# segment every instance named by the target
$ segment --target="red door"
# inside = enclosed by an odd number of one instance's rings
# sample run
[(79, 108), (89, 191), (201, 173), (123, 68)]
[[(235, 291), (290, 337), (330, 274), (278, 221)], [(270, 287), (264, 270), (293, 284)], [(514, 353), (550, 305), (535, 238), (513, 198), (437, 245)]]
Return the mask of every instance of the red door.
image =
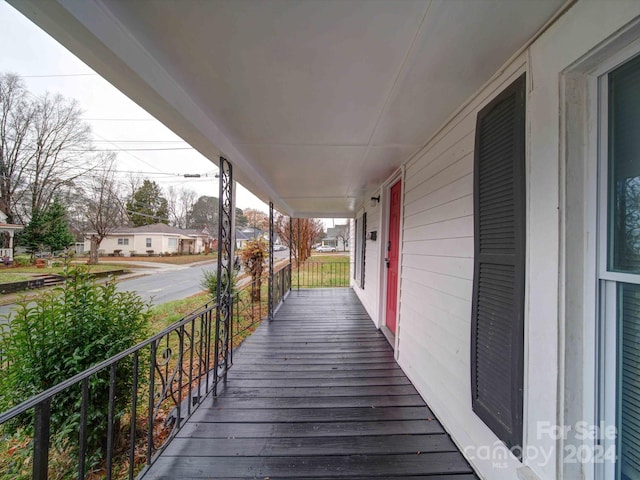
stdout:
[(395, 335), (397, 322), (397, 305), (399, 265), (400, 214), (401, 206), (401, 181), (399, 181), (391, 187), (390, 196), (389, 223), (389, 234), (387, 248), (387, 255), (386, 259), (387, 273), (386, 310), (386, 325)]

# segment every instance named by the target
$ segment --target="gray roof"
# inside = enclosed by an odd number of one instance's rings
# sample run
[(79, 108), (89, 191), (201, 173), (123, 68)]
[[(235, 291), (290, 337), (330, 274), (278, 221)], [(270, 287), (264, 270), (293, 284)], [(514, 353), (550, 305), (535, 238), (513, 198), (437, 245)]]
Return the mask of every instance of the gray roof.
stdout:
[(110, 235), (143, 234), (170, 234), (186, 236), (209, 236), (201, 230), (195, 229), (183, 229), (162, 223), (157, 223), (136, 227), (120, 227), (111, 232)]
[(240, 230), (236, 230), (236, 240), (249, 240), (254, 237), (250, 237), (242, 231)]

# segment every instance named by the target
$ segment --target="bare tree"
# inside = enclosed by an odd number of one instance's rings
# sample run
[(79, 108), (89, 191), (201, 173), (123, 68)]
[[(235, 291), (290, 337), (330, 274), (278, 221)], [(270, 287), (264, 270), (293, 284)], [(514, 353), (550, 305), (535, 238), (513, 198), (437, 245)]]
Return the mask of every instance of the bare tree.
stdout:
[(181, 215), (179, 211), (179, 207), (178, 202), (179, 192), (177, 188), (173, 186), (168, 186), (163, 194), (167, 201), (167, 208), (169, 219), (169, 225), (181, 228), (180, 225), (180, 219)]
[(127, 200), (131, 199), (135, 193), (143, 184), (144, 178), (141, 173), (129, 173), (126, 178), (125, 185), (126, 192), (126, 196)]
[(76, 101), (59, 95), (46, 94), (35, 97), (29, 94), (20, 78), (11, 74), (0, 74), (0, 206), (5, 212), (11, 222), (26, 222), (34, 213), (43, 211), (51, 202), (55, 194), (64, 186), (68, 186), (95, 166), (96, 157), (92, 150), (89, 125), (81, 119), (82, 112)]
[(36, 99), (32, 124), (33, 136), (31, 140), (34, 154), (30, 157), (29, 180), (29, 190), (31, 212), (40, 211), (49, 205), (54, 194), (61, 187), (69, 184), (95, 167), (95, 155), (92, 151), (89, 125), (81, 119), (82, 112), (77, 102), (59, 95), (52, 95), (48, 93)]
[(97, 264), (99, 260), (98, 252), (102, 240), (117, 228), (123, 224), (126, 215), (123, 206), (123, 202), (119, 195), (120, 186), (115, 175), (115, 155), (112, 151), (102, 155), (103, 168), (92, 175), (87, 190), (87, 207), (86, 216), (88, 224), (91, 230), (90, 235), (90, 263)]
[(248, 226), (246, 227), (264, 231), (268, 230), (269, 226), (269, 215), (262, 211), (256, 209), (250, 208), (246, 208), (243, 212), (248, 221)]
[(8, 223), (16, 223), (16, 207), (25, 191), (26, 179), (26, 170), (31, 152), (28, 151), (29, 136), (33, 117), (33, 107), (28, 98), (28, 94), (21, 79), (14, 74), (1, 74), (0, 79), (0, 209), (6, 214)]
[(289, 217), (282, 216), (278, 216), (275, 221), (275, 229), (278, 236), (285, 241), (290, 246), (296, 265), (302, 263), (311, 256), (312, 247), (315, 242), (319, 241), (323, 234), (323, 225), (321, 220), (317, 219), (303, 218), (293, 218), (293, 227), (290, 235), (290, 227)]
[(179, 228), (186, 228), (189, 221), (189, 214), (198, 198), (198, 194), (192, 190), (184, 188), (179, 189), (171, 186), (166, 189), (165, 197), (168, 203), (168, 209), (170, 224)]
[(336, 242), (340, 239), (342, 240), (342, 251), (346, 251), (347, 249), (350, 233), (350, 227), (349, 223), (341, 225), (337, 225), (334, 227), (336, 232)]
[(190, 222), (190, 213), (193, 207), (198, 200), (198, 196), (197, 192), (192, 190), (186, 189), (182, 189), (178, 200), (179, 204), (179, 209), (184, 216), (182, 225), (186, 229)]

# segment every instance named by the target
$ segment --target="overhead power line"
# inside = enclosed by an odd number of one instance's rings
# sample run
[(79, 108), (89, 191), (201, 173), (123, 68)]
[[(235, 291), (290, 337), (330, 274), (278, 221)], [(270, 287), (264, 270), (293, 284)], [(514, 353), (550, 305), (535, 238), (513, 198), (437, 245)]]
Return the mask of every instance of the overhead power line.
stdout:
[(67, 77), (76, 77), (95, 76), (99, 76), (98, 74), (94, 73), (78, 73), (74, 74), (53, 74), (31, 75), (20, 75), (21, 78), (46, 78)]
[(136, 121), (145, 122), (156, 122), (157, 120), (153, 118), (141, 119), (143, 118), (83, 118), (83, 120), (88, 121), (123, 121), (138, 122)]
[(144, 160), (130, 152), (124, 150), (113, 142), (109, 142), (106, 138), (94, 132), (93, 131), (93, 135), (106, 141), (107, 142), (112, 144), (116, 149), (117, 150), (121, 151), (126, 154), (135, 159), (155, 170), (159, 172), (161, 172), (161, 170), (156, 167), (156, 166), (145, 160)]
[(94, 140), (95, 143), (152, 143), (159, 143), (157, 144), (164, 143), (187, 143), (186, 141), (180, 140), (169, 141), (165, 140)]
[(161, 217), (154, 215), (128, 210), (126, 210), (126, 213), (130, 215), (136, 215), (144, 217), (151, 218), (156, 220), (165, 221), (169, 222), (171, 220), (169, 218)]
[[(147, 151), (179, 151), (194, 150), (194, 147), (176, 147), (154, 148), (124, 148), (115, 146), (115, 148), (105, 149), (106, 148), (92, 149), (64, 149), (64, 152), (69, 153), (84, 153), (107, 152), (120, 151), (124, 152)], [(32, 148), (23, 148), (23, 150), (32, 151), (38, 150), (34, 147)]]
[[(148, 151), (179, 151), (194, 150), (194, 147), (177, 147), (155, 148), (124, 148), (120, 147), (115, 150), (125, 152)], [(67, 149), (66, 152), (77, 153), (105, 152), (111, 152), (115, 149), (81, 149), (75, 150)]]

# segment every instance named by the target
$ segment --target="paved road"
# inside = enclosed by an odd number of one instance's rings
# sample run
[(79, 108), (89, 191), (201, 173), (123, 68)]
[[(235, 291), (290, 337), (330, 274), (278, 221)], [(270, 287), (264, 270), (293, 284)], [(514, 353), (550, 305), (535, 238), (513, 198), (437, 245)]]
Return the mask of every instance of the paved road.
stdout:
[(144, 269), (145, 275), (128, 279), (124, 279), (118, 283), (118, 289), (122, 291), (136, 291), (144, 301), (150, 301), (153, 305), (157, 305), (191, 296), (204, 290), (200, 284), (204, 270), (216, 270), (216, 262), (210, 262), (205, 264), (178, 266), (163, 266), (152, 269)]
[[(118, 290), (123, 291), (136, 291), (144, 301), (150, 301), (153, 306), (187, 297), (203, 291), (200, 282), (203, 270), (216, 269), (216, 262), (208, 262), (194, 265), (144, 264), (143, 268), (136, 269), (134, 274), (123, 277), (118, 281)], [(10, 313), (15, 305), (0, 306), (0, 316)]]
[[(140, 262), (147, 268), (136, 269), (136, 274), (141, 275), (130, 278), (122, 277), (118, 283), (118, 289), (122, 291), (136, 291), (144, 301), (151, 301), (152, 305), (156, 305), (188, 297), (204, 290), (200, 285), (203, 270), (216, 269), (216, 262), (210, 262), (191, 265), (149, 264)], [(0, 316), (10, 313), (14, 306), (0, 306)], [(288, 250), (273, 253), (275, 258), (288, 258)], [(0, 318), (0, 324), (4, 319)]]

